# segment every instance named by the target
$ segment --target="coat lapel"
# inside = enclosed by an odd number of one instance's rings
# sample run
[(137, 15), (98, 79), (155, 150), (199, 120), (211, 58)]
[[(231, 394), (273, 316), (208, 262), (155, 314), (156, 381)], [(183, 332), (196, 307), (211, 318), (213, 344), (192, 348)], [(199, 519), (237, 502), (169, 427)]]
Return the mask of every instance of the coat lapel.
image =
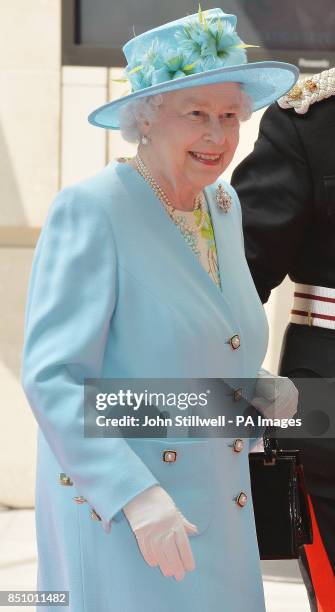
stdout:
[[(189, 283), (192, 291), (203, 291), (219, 308), (224, 310), (225, 316), (229, 314), (235, 319), (233, 312), (229, 304), (229, 276), (232, 272), (229, 254), (229, 246), (232, 240), (231, 231), (231, 223), (226, 219), (229, 215), (220, 210), (217, 206), (210, 187), (204, 190), (211, 216), (215, 238), (218, 258), (218, 263), (221, 281), (221, 290), (200, 263), (186, 242), (179, 229), (169, 217), (162, 204), (149, 185), (131, 165), (124, 163), (117, 163), (116, 168), (130, 196), (130, 200), (136, 204), (135, 218), (139, 214), (138, 223), (145, 224), (152, 228), (152, 233), (163, 243), (167, 244), (167, 267), (170, 261), (178, 261), (180, 267), (186, 269), (185, 282)], [(236, 241), (236, 232), (234, 237)]]
[(229, 302), (236, 290), (237, 285), (241, 285), (236, 280), (236, 275), (239, 274), (239, 266), (241, 262), (241, 253), (244, 258), (244, 250), (242, 244), (242, 254), (241, 251), (241, 242), (240, 238), (241, 232), (240, 222), (233, 208), (226, 213), (217, 205), (215, 195), (215, 186), (209, 186), (204, 189), (211, 217), (215, 239), (221, 283), (221, 292), (223, 297)]

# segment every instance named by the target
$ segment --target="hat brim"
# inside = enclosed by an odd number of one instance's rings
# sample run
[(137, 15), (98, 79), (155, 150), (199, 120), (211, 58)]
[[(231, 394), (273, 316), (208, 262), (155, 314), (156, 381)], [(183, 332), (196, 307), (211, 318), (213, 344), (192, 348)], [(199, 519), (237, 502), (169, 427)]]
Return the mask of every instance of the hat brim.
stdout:
[(119, 111), (127, 103), (142, 97), (188, 88), (228, 82), (240, 83), (251, 99), (253, 106), (251, 110), (255, 111), (267, 106), (279, 98), (292, 88), (299, 76), (299, 71), (297, 67), (289, 63), (273, 61), (263, 61), (215, 69), (164, 82), (135, 92), (106, 104), (94, 110), (88, 117), (88, 121), (94, 126), (111, 129), (120, 129), (119, 122)]

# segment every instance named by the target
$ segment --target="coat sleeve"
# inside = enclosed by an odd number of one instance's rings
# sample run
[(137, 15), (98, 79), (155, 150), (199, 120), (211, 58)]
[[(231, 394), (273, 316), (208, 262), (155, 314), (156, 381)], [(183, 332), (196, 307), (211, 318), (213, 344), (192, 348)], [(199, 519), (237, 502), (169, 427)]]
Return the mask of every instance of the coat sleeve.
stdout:
[(57, 460), (81, 494), (101, 517), (104, 527), (126, 503), (139, 493), (157, 482), (155, 477), (123, 438), (84, 438), (84, 378), (100, 378), (107, 336), (117, 297), (117, 261), (110, 217), (106, 210), (85, 193), (82, 187), (76, 186), (61, 191), (51, 205), (34, 254), (26, 307), (24, 344), (22, 355), (21, 382), (33, 412), (43, 433)]
[(280, 109), (277, 103), (267, 109), (261, 120), (259, 135), (252, 153), (235, 169), (231, 181), (239, 196), (242, 208), (246, 255), (253, 279), (262, 302), (267, 302), (272, 289), (280, 284), (289, 272), (304, 235), (305, 229), (310, 222), (313, 200), (313, 190), (310, 172), (303, 145), (294, 122), (291, 112)]

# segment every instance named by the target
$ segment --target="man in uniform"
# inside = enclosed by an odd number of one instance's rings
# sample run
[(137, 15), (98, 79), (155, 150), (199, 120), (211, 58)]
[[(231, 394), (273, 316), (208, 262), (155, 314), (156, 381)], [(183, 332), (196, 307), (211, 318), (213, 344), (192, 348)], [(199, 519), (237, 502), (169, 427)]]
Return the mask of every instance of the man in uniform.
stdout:
[[(301, 79), (289, 93), (267, 109), (261, 120), (259, 135), (253, 151), (233, 173), (232, 183), (239, 195), (242, 207), (246, 254), (253, 278), (262, 302), (267, 301), (273, 288), (279, 285), (287, 274), (295, 284), (294, 302), (282, 349), (279, 374), (293, 378), (335, 378), (335, 67), (305, 80)], [(301, 447), (312, 517), (314, 542), (302, 549), (299, 563), (308, 594), (312, 612), (335, 612), (335, 440), (330, 438), (311, 438), (307, 439), (285, 441), (285, 446)]]

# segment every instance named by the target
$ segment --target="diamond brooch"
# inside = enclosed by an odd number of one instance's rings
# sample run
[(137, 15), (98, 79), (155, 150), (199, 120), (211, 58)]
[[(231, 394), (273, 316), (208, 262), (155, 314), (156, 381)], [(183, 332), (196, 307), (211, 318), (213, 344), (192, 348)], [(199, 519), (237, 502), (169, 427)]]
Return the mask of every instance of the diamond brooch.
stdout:
[(221, 183), (219, 183), (216, 189), (216, 202), (218, 206), (221, 210), (226, 213), (230, 210), (232, 203), (232, 199), (230, 195), (224, 189)]

